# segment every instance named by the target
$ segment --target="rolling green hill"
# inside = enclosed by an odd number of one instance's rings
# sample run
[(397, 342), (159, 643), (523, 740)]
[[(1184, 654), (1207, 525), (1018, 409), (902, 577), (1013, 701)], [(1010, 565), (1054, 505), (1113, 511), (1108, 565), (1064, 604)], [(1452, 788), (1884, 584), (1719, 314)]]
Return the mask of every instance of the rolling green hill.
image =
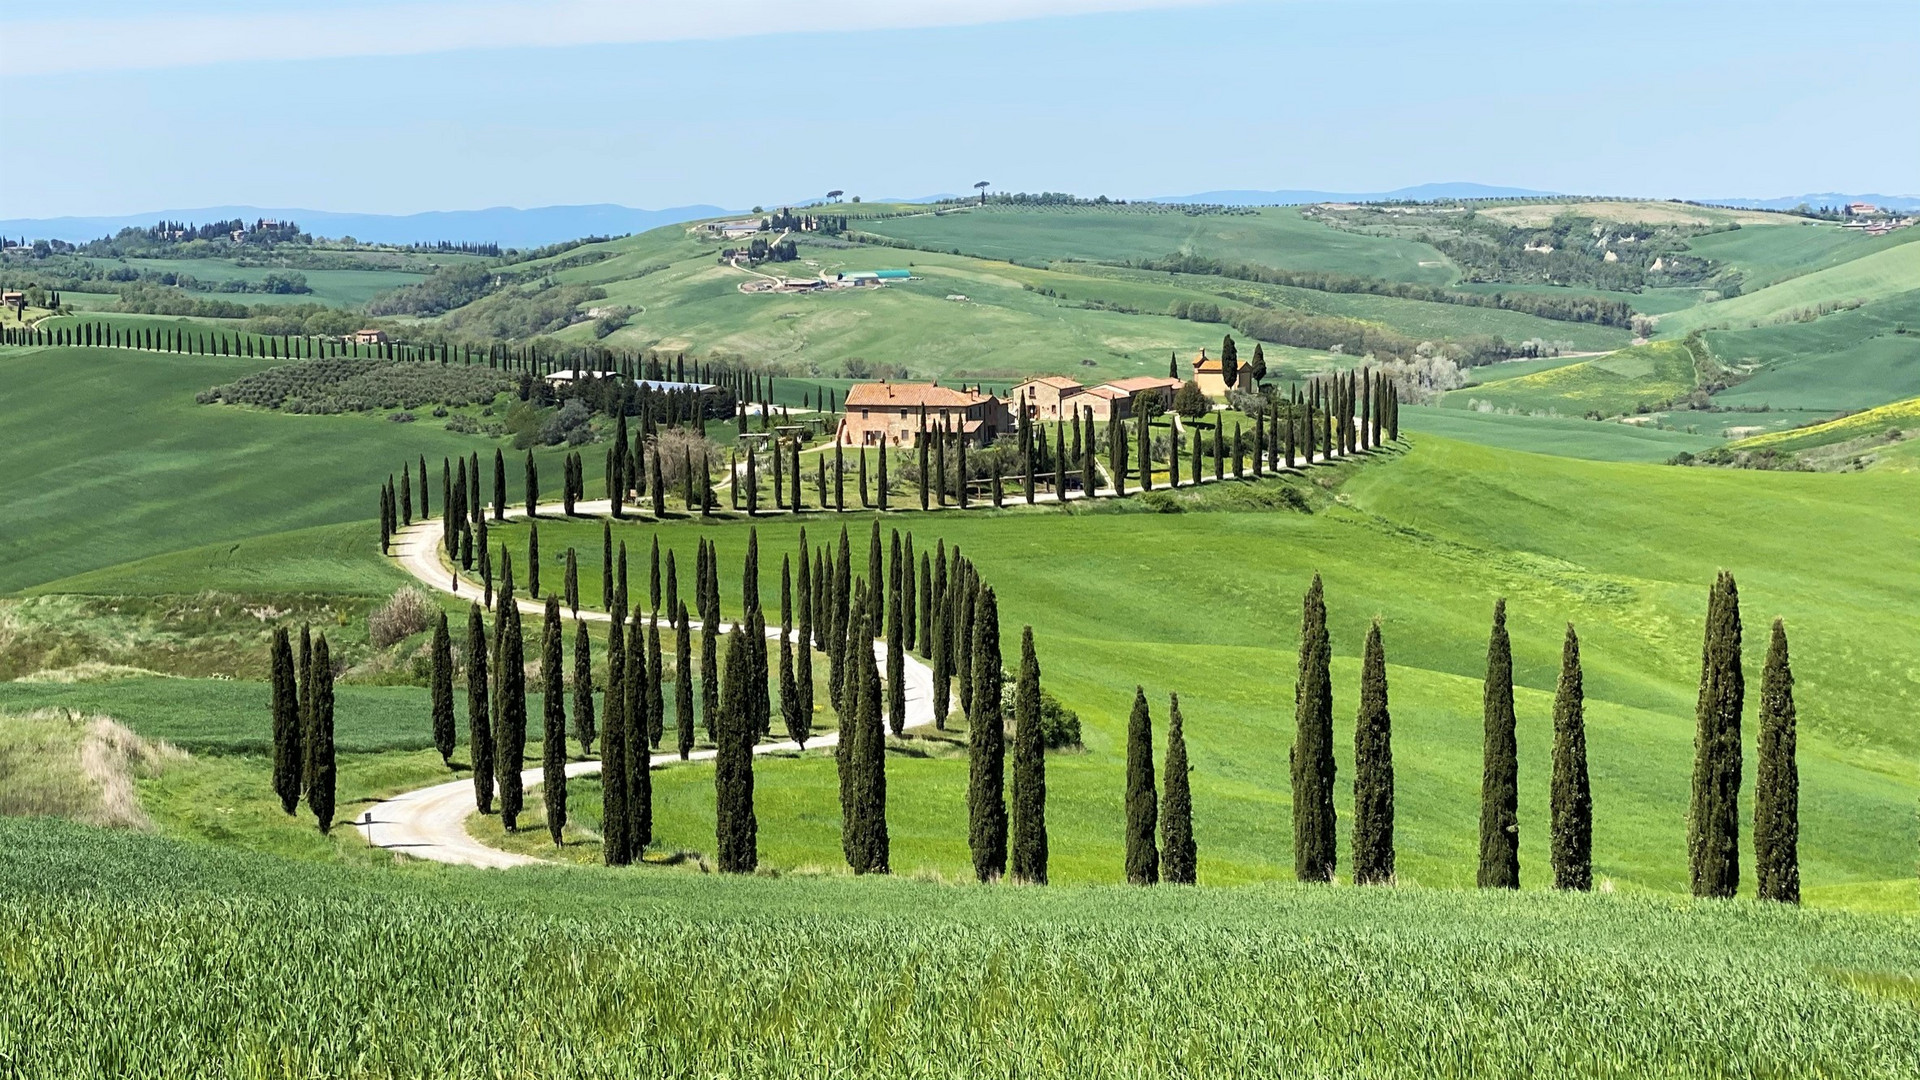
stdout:
[(1702, 361), (1684, 341), (1661, 341), (1614, 352), (1594, 359), (1483, 383), (1446, 394), (1443, 404), (1451, 408), (1471, 408), (1483, 401), (1495, 409), (1579, 416), (1595, 412), (1604, 418), (1661, 407), (1665, 403), (1691, 394), (1696, 386), (1696, 365)]
[(1677, 336), (1699, 328), (1748, 329), (1791, 320), (1826, 306), (1878, 300), (1912, 291), (1920, 280), (1920, 243), (1902, 242), (1841, 263), (1795, 277), (1743, 295), (1660, 316), (1659, 327), (1663, 336)]

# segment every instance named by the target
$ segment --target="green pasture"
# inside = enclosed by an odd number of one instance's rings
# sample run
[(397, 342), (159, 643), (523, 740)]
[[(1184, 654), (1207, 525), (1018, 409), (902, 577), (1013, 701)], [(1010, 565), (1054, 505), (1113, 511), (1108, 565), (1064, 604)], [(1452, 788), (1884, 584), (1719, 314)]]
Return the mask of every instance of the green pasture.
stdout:
[(1913, 291), (1920, 278), (1920, 244), (1902, 242), (1842, 263), (1793, 277), (1766, 288), (1663, 316), (1658, 327), (1662, 335), (1677, 337), (1693, 329), (1708, 328), (1740, 330), (1766, 326), (1792, 319), (1821, 305), (1874, 301)]
[(1472, 402), (1491, 402), (1496, 409), (1581, 416), (1593, 410), (1608, 417), (1647, 409), (1690, 394), (1696, 384), (1694, 358), (1683, 341), (1662, 341), (1620, 350), (1601, 357), (1452, 391), (1443, 396), (1444, 408), (1470, 408)]
[(1920, 287), (1848, 310), (1754, 329), (1708, 332), (1707, 339), (1717, 358), (1736, 368), (1758, 368), (1749, 379), (1715, 396), (1718, 402), (1729, 405), (1768, 405), (1775, 408), (1862, 409), (1920, 395)]
[(1603, 461), (1662, 462), (1683, 451), (1697, 452), (1723, 441), (1718, 437), (1608, 421), (1597, 422), (1570, 416), (1539, 416), (1484, 413), (1472, 410), (1407, 406), (1401, 411), (1401, 430), (1428, 434), (1500, 448)]
[[(378, 293), (422, 280), (426, 267), (412, 271), (368, 267), (364, 269), (315, 269), (239, 265), (232, 259), (157, 259), (135, 258), (118, 259), (96, 258), (89, 261), (103, 268), (122, 266), (137, 270), (189, 274), (202, 284), (192, 295), (226, 299), (245, 304), (313, 302), (339, 307), (358, 307)], [(206, 285), (229, 281), (259, 282), (272, 274), (298, 273), (305, 277), (310, 292), (302, 294), (228, 293)]]
[(1920, 232), (1904, 230), (1873, 238), (1857, 230), (1844, 229), (1832, 223), (1808, 221), (1789, 228), (1743, 228), (1688, 239), (1688, 253), (1730, 264), (1744, 273), (1743, 292), (1750, 293), (1785, 280), (1850, 261), (1920, 239)]
[(885, 236), (941, 251), (953, 250), (987, 259), (1043, 263), (1060, 259), (1122, 262), (1182, 253), (1293, 270), (1331, 272), (1444, 285), (1458, 276), (1453, 264), (1432, 247), (1419, 243), (1337, 230), (1302, 217), (1298, 207), (1271, 207), (1230, 214), (1188, 213), (1172, 207), (1010, 207), (988, 206), (941, 211), (923, 210), (909, 215), (849, 223), (855, 231)]
[[(391, 423), (383, 413), (300, 416), (234, 407), (194, 404), (196, 392), (269, 365), (272, 361), (83, 348), (0, 349), (0, 379), (9, 389), (0, 399), (0, 427), (10, 435), (0, 447), (0, 498), (9, 508), (9, 528), (0, 532), (0, 591), (14, 591), (91, 570), (218, 540), (233, 541), (325, 523), (375, 519), (380, 483), (402, 463), (428, 456), (437, 506), (440, 457), (477, 451), (490, 460), (495, 441), (450, 433), (429, 418), (410, 424)], [(560, 458), (557, 449), (542, 458), (557, 482)]]

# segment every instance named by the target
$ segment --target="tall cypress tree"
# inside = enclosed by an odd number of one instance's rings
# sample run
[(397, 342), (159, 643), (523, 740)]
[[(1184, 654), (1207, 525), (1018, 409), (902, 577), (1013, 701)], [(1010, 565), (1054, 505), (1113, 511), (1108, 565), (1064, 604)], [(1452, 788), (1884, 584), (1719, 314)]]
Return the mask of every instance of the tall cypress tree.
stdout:
[(960, 560), (956, 572), (950, 573), (950, 589), (954, 590), (953, 616), (955, 621), (952, 634), (954, 649), (952, 662), (959, 693), (961, 711), (970, 713), (973, 707), (972, 697), (973, 683), (973, 634), (977, 596), (977, 584), (969, 561)]
[(1554, 736), (1550, 804), (1551, 823), (1550, 854), (1556, 889), (1580, 891), (1592, 889), (1591, 850), (1592, 812), (1584, 721), (1584, 687), (1579, 641), (1573, 623), (1568, 624), (1554, 706)]
[(894, 736), (903, 734), (905, 722), (905, 686), (904, 671), (906, 647), (904, 629), (908, 615), (904, 601), (902, 582), (902, 554), (899, 532), (894, 529), (891, 539), (891, 556), (887, 589), (890, 599), (886, 609), (887, 656), (886, 691), (886, 714), (888, 727)]
[[(843, 854), (850, 867), (857, 866), (860, 857), (861, 833), (860, 807), (856, 797), (858, 786), (852, 756), (858, 733), (858, 699), (860, 683), (857, 675), (846, 671), (846, 685), (838, 706), (838, 738), (834, 750), (842, 819)], [(847, 637), (851, 640), (858, 639), (865, 601), (865, 590), (857, 585), (849, 614), (855, 625), (848, 628)], [(835, 661), (843, 664), (846, 658), (844, 654)]]
[(918, 622), (914, 643), (922, 656), (930, 658), (933, 646), (933, 632), (932, 628), (934, 612), (933, 581), (929, 555), (924, 549), (920, 554), (918, 578), (918, 597), (916, 603)]
[(1739, 873), (1738, 799), (1742, 768), (1740, 729), (1744, 698), (1744, 677), (1741, 665), (1741, 627), (1737, 589), (1733, 576), (1722, 570), (1711, 590), (1703, 651), (1689, 825), (1690, 873), (1693, 895), (1703, 897), (1732, 897), (1738, 888)]
[(1800, 882), (1797, 854), (1798, 824), (1798, 790), (1796, 713), (1792, 690), (1793, 681), (1783, 620), (1775, 618), (1761, 686), (1754, 819), (1756, 889), (1757, 899), (1799, 904)]
[(563, 639), (559, 602), (556, 597), (548, 595), (544, 615), (542, 660), (543, 702), (543, 752), (542, 797), (548, 831), (554, 843), (559, 846), (567, 819), (566, 720), (564, 700)]
[(528, 584), (531, 598), (540, 599), (540, 564), (537, 522), (528, 521)]
[(1354, 823), (1351, 827), (1355, 884), (1392, 884), (1395, 872), (1394, 828), (1395, 796), (1387, 674), (1378, 618), (1371, 623), (1365, 646), (1360, 696), (1355, 735)]
[(912, 651), (916, 643), (916, 620), (918, 608), (916, 582), (916, 561), (912, 531), (905, 534), (899, 565), (895, 572), (901, 580), (896, 587), (899, 601), (903, 608), (902, 620), (905, 650)]
[(530, 519), (536, 516), (540, 490), (538, 470), (533, 451), (529, 448), (526, 454), (524, 484), (525, 506), (526, 514)]
[(313, 770), (307, 793), (309, 806), (315, 815), (322, 834), (329, 833), (335, 811), (336, 781), (333, 678), (328, 641), (323, 632), (314, 643), (312, 689), (310, 694), (311, 736)]
[(726, 676), (718, 718), (719, 740), (715, 763), (716, 812), (716, 846), (718, 869), (724, 873), (752, 873), (757, 867), (757, 823), (754, 807), (754, 784), (752, 754), (755, 733), (747, 699), (753, 664), (740, 627), (736, 625), (728, 634)]
[(513, 602), (510, 583), (504, 593), (500, 665), (500, 723), (496, 735), (496, 779), (500, 796), (502, 823), (508, 831), (515, 831), (524, 796), (521, 771), (525, 756), (527, 726), (523, 634), (518, 608)]
[(274, 751), (274, 787), (285, 812), (291, 815), (297, 811), (301, 795), (302, 765), (302, 730), (299, 687), (288, 631), (283, 627), (275, 627), (270, 646)]
[(507, 502), (507, 488), (503, 452), (497, 448), (493, 469), (493, 502), (495, 522), (504, 522)]
[(1332, 722), (1331, 653), (1323, 586), (1317, 572), (1304, 599), (1296, 698), (1296, 739), (1290, 755), (1296, 877), (1303, 882), (1330, 883), (1337, 863), (1336, 816), (1334, 806), (1335, 765), (1332, 750)]
[(1197, 852), (1192, 829), (1192, 814), (1188, 758), (1184, 739), (1183, 724), (1177, 693), (1170, 696), (1168, 737), (1164, 773), (1161, 831), (1164, 880), (1170, 884), (1195, 884), (1197, 880)]
[(576, 619), (574, 650), (573, 683), (574, 732), (583, 757), (591, 755), (593, 744), (597, 736), (594, 713), (591, 644), (586, 622)]
[(1480, 825), (1480, 859), (1476, 882), (1482, 888), (1519, 889), (1519, 828), (1517, 816), (1517, 754), (1510, 639), (1507, 634), (1505, 600), (1496, 601), (1488, 650), (1487, 671), (1483, 691), (1484, 732), (1482, 798)]
[(456, 743), (456, 733), (452, 689), (452, 667), (451, 644), (447, 619), (443, 611), (438, 617), (430, 647), (430, 699), (432, 730), (435, 747), (441, 754), (444, 763), (451, 767), (450, 757)]
[(1004, 794), (1004, 732), (1000, 704), (1001, 662), (995, 593), (991, 586), (980, 585), (976, 600), (972, 652), (974, 665), (975, 707), (968, 711), (970, 848), (976, 877), (983, 882), (999, 878), (1006, 870), (1008, 817)]
[(651, 697), (650, 670), (647, 662), (644, 617), (636, 610), (627, 628), (624, 683), (625, 703), (624, 751), (626, 783), (627, 841), (631, 858), (638, 860), (652, 840), (652, 809), (649, 742), (650, 734), (649, 701)]
[(578, 618), (580, 607), (578, 580), (578, 564), (576, 550), (572, 547), (567, 547), (565, 561), (564, 593), (565, 601), (573, 615)]
[(1151, 720), (1143, 688), (1137, 686), (1128, 728), (1127, 743), (1125, 817), (1125, 867), (1127, 882), (1138, 885), (1153, 885), (1159, 881), (1160, 859), (1156, 845), (1157, 801), (1152, 754)]
[(602, 597), (601, 607), (610, 613), (613, 609), (615, 591), (614, 582), (614, 555), (610, 521), (603, 521)]
[(1021, 664), (1015, 698), (1014, 741), (1012, 760), (1011, 852), (1012, 874), (1015, 882), (1046, 884), (1048, 874), (1048, 840), (1045, 817), (1046, 791), (1044, 745), (1041, 713), (1040, 670), (1035, 653), (1031, 626), (1023, 627)]
[[(858, 826), (853, 867), (856, 873), (890, 873), (890, 838), (886, 816), (885, 744), (882, 695), (879, 674), (871, 648), (863, 649), (854, 665), (853, 677), (858, 684), (854, 747), (850, 756)], [(876, 612), (869, 607), (863, 611), (860, 623), (860, 640), (870, 642), (876, 630)], [(869, 589), (866, 595), (870, 602), (874, 590)]]
[(804, 528), (801, 533), (798, 588), (799, 592), (799, 617), (795, 674), (796, 686), (796, 707), (803, 738), (810, 733), (813, 709), (814, 689), (811, 650), (815, 632), (814, 576), (807, 553)]
[(656, 616), (647, 620), (646, 655), (648, 674), (646, 688), (648, 723), (648, 743), (657, 750), (665, 734), (664, 671), (659, 622)]
[(631, 854), (626, 832), (626, 736), (625, 645), (624, 624), (618, 618), (610, 621), (607, 646), (608, 674), (602, 713), (601, 757), (603, 861), (611, 867), (630, 863)]
[(692, 684), (692, 663), (691, 632), (688, 615), (684, 602), (678, 602), (674, 619), (676, 665), (674, 677), (675, 689), (674, 703), (676, 724), (677, 750), (682, 761), (688, 760), (695, 741), (695, 719)]
[(465, 654), (469, 742), (476, 807), (482, 814), (491, 813), (494, 795), (493, 744), (490, 714), (487, 636), (483, 608), (474, 602), (469, 609)]
[(886, 608), (888, 599), (885, 593), (885, 582), (882, 539), (878, 518), (872, 522), (870, 533), (867, 569), (867, 581), (871, 611), (871, 626), (876, 633), (883, 632)]
[(721, 694), (719, 667), (720, 651), (719, 621), (709, 604), (709, 609), (702, 612), (700, 673), (701, 677), (701, 706), (703, 727), (710, 741), (719, 746), (718, 712)]

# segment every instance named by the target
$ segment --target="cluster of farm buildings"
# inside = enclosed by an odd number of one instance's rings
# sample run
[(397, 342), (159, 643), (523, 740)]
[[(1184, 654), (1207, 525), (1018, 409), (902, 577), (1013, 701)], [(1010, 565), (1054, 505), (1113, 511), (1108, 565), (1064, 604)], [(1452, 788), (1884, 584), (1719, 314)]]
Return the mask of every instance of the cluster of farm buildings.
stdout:
[[(1140, 400), (1157, 399), (1162, 411), (1170, 409), (1182, 380), (1169, 377), (1141, 376), (1088, 386), (1064, 376), (1040, 376), (1012, 386), (1004, 399), (975, 387), (949, 387), (934, 383), (877, 382), (854, 385), (846, 394), (836, 438), (839, 445), (869, 447), (913, 447), (924, 430), (954, 432), (981, 447), (1014, 430), (1016, 417), (1023, 414), (1034, 423), (1090, 418), (1096, 422), (1131, 419)], [(1232, 386), (1228, 385), (1221, 361), (1202, 352), (1191, 363), (1192, 379), (1208, 398), (1224, 398), (1229, 390), (1250, 391), (1254, 385), (1250, 368), (1239, 365)]]

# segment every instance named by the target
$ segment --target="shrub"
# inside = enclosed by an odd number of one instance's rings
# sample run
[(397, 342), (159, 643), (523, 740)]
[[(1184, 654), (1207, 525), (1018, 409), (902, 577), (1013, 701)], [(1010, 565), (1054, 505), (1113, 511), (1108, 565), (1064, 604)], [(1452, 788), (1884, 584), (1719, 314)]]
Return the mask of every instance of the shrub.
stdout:
[(398, 591), (383, 605), (368, 616), (369, 638), (374, 647), (383, 649), (412, 635), (427, 630), (437, 610), (433, 601), (424, 591), (414, 587), (407, 587)]

